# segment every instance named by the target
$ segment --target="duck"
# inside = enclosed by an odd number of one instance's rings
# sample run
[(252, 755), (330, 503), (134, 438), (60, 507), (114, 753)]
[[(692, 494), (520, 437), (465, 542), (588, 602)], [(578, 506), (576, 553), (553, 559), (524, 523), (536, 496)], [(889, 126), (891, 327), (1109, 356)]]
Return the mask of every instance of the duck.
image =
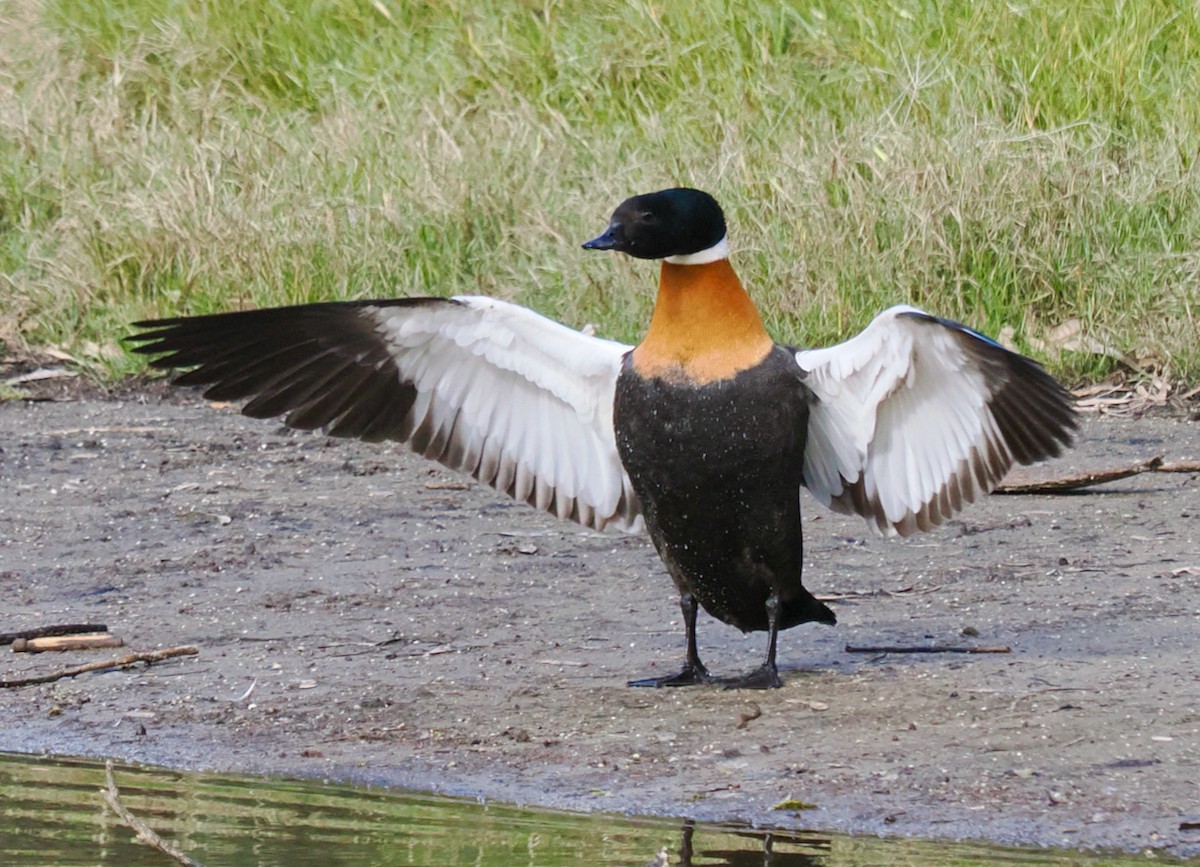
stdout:
[[(519, 501), (587, 528), (647, 532), (677, 592), (685, 633), (684, 666), (676, 673), (630, 680), (629, 686), (670, 687), (704, 684), (750, 689), (779, 688), (778, 633), (804, 623), (836, 624), (836, 614), (802, 585), (801, 489), (834, 510), (861, 516), (879, 533), (904, 536), (932, 529), (996, 487), (1011, 467), (1055, 457), (1071, 444), (1078, 422), (1071, 394), (1038, 363), (957, 322), (902, 304), (881, 311), (860, 333), (834, 346), (803, 349), (775, 342), (732, 265), (725, 214), (712, 194), (678, 186), (625, 199), (613, 212), (603, 232), (581, 247), (661, 262), (657, 295), (644, 338), (635, 346), (587, 334), (504, 300), (480, 295), (332, 301), (141, 321), (127, 341), (157, 369), (180, 371), (173, 383), (201, 388), (209, 401), (236, 402), (249, 418), (281, 418), (288, 427), (374, 442), (394, 441)], [(762, 665), (745, 675), (717, 678), (701, 661), (697, 639), (698, 609), (744, 632), (768, 633)]]

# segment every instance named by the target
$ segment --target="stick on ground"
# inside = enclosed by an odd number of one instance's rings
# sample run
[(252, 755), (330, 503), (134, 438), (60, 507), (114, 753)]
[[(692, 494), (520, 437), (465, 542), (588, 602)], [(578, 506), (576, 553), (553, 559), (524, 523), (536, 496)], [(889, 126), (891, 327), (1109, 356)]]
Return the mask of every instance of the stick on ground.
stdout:
[(925, 653), (956, 653), (979, 654), (994, 654), (1011, 653), (1011, 648), (1007, 646), (983, 646), (977, 647), (955, 646), (865, 646), (861, 647), (846, 645), (845, 652), (852, 653), (906, 653), (910, 654)]
[(139, 840), (157, 849), (176, 861), (189, 867), (203, 867), (198, 863), (180, 849), (162, 838), (146, 823), (124, 807), (120, 800), (120, 795), (113, 773), (112, 760), (106, 761), (106, 786), (100, 790), (105, 800), (121, 820), (134, 831)]
[(19, 639), (28, 639), (79, 634), (107, 632), (107, 626), (103, 624), (63, 624), (5, 633), (0, 633), (0, 646), (10, 644)]
[(102, 660), (66, 668), (47, 674), (0, 681), (0, 688), (10, 688), (51, 682), (89, 672), (108, 670), (130, 667), (140, 662), (150, 664), (174, 657), (199, 654), (195, 646), (182, 646), (146, 653), (133, 653), (116, 659)]
[(1156, 472), (1163, 473), (1200, 473), (1200, 461), (1186, 461), (1166, 463), (1163, 456), (1159, 455), (1144, 461), (1122, 467), (1074, 474), (1055, 479), (1024, 483), (1016, 482), (1008, 484), (1002, 484), (995, 489), (994, 493), (1015, 495), (1020, 494), (1065, 493), (1126, 478), (1144, 473)]
[(54, 636), (26, 639), (21, 637), (12, 642), (13, 652), (37, 653), (49, 651), (57, 651), (121, 647), (125, 644), (120, 637), (105, 633), (87, 633), (83, 634)]

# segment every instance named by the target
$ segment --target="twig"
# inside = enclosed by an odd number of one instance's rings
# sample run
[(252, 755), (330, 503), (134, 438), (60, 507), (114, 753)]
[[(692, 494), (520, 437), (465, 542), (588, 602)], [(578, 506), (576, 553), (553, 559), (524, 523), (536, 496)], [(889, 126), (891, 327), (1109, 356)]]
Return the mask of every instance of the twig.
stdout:
[(1049, 480), (1018, 483), (1002, 484), (995, 489), (995, 493), (1006, 494), (1027, 494), (1068, 492), (1126, 478), (1148, 472), (1185, 473), (1200, 473), (1200, 461), (1186, 461), (1166, 463), (1162, 454), (1147, 460), (1123, 467), (1080, 473)]
[(100, 790), (105, 800), (121, 820), (135, 832), (138, 840), (157, 849), (174, 860), (189, 867), (202, 867), (199, 862), (195, 861), (180, 849), (162, 838), (147, 824), (127, 809), (120, 801), (120, 794), (114, 779), (112, 760), (106, 761), (106, 786)]
[(69, 436), (77, 434), (118, 433), (146, 433), (173, 432), (175, 428), (160, 426), (140, 426), (134, 427), (121, 426), (117, 427), (80, 427), (52, 430), (43, 432), (44, 436), (56, 437), (61, 436)]
[(125, 668), (141, 662), (149, 664), (174, 657), (199, 654), (195, 646), (182, 646), (146, 653), (135, 653), (111, 660), (103, 660), (61, 669), (50, 674), (6, 680), (0, 680), (0, 688), (8, 688), (47, 683), (89, 672)]
[(906, 653), (910, 654), (929, 653), (1003, 654), (1012, 652), (1009, 646), (981, 647), (945, 646), (866, 646), (860, 647), (845, 645), (845, 652), (852, 653)]
[(850, 591), (836, 592), (828, 594), (816, 595), (817, 600), (825, 602), (836, 602), (848, 600), (863, 599), (879, 597), (888, 597), (907, 594), (912, 595), (923, 595), (935, 592), (940, 589), (941, 585), (932, 585), (918, 590), (912, 585), (893, 590), (883, 589), (868, 591)]
[(63, 624), (5, 633), (0, 633), (0, 646), (11, 644), (16, 640), (89, 633), (100, 633), (107, 632), (107, 626), (102, 624)]

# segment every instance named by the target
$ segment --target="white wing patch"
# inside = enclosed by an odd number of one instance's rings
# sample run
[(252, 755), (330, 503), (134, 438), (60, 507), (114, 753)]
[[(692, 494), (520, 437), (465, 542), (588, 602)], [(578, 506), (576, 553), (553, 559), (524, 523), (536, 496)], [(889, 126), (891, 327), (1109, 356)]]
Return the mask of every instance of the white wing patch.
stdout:
[(521, 307), (486, 297), (457, 297), (458, 304), (422, 308), (364, 306), (361, 314), (372, 318), (402, 378), (414, 386), (418, 395), (408, 418), (413, 449), (543, 510), (599, 529), (611, 524), (631, 531), (642, 528), (637, 500), (617, 454), (613, 428), (613, 402), (617, 375), (628, 346), (582, 334)]
[[(1002, 391), (1028, 388), (1033, 410), (1013, 409), (1025, 395), (1006, 393), (1003, 411), (1006, 424), (1018, 429), (1015, 435), (1032, 444), (1021, 452), (1022, 461), (1056, 454), (1075, 423), (1062, 389), (1029, 360), (1001, 348), (971, 332), (904, 305), (885, 310), (859, 335), (831, 348), (797, 351), (796, 358), (815, 397), (810, 416), (804, 467), (805, 484), (819, 501), (840, 511), (861, 514), (884, 532), (906, 534), (933, 527), (997, 485), (1014, 462), (1014, 451), (991, 405)], [(1022, 375), (1030, 377), (1026, 384), (1014, 381)]]

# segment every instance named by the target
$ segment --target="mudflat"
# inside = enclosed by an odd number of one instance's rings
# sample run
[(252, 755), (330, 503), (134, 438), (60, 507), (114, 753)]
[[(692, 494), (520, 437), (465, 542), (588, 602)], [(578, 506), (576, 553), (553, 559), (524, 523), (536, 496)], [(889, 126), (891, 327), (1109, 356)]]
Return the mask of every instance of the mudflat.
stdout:
[[(673, 672), (683, 660), (683, 631), (673, 586), (645, 537), (586, 531), (536, 512), (388, 444), (372, 445), (289, 431), (194, 397), (148, 393), (0, 405), (0, 632), (71, 622), (100, 622), (125, 640), (125, 649), (0, 655), (0, 678), (12, 679), (129, 652), (195, 644), (197, 656), (0, 691), (0, 750), (117, 757), (175, 767), (329, 778), (578, 809), (646, 813), (824, 830), (1200, 854), (1200, 665), (1200, 476), (1151, 472), (1070, 495), (991, 496), (937, 531), (904, 540), (878, 538), (860, 520), (836, 515), (804, 497), (805, 585), (836, 609), (839, 626), (804, 625), (781, 634), (782, 690), (629, 689), (626, 679)], [(1169, 461), (1200, 460), (1200, 423), (1180, 418), (1088, 418), (1073, 451), (1024, 475), (1048, 478), (1162, 456)], [(701, 655), (715, 674), (737, 675), (758, 665), (766, 643), (701, 615)], [(847, 652), (847, 647), (1009, 648), (1001, 653)]]

